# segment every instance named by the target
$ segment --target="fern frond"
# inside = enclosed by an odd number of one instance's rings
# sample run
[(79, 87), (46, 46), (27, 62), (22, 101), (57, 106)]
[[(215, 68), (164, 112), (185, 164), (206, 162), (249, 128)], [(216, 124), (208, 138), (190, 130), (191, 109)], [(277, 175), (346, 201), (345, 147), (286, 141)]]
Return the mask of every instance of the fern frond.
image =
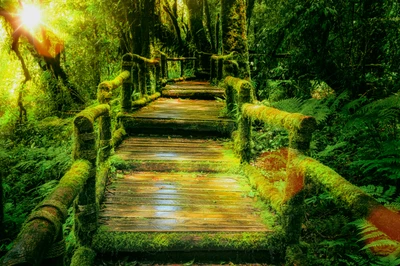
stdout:
[(286, 99), (271, 103), (271, 106), (277, 109), (282, 110), (287, 112), (296, 113), (300, 112), (301, 109), (304, 101), (302, 99), (298, 98), (288, 98), (290, 99)]
[(387, 246), (395, 246), (399, 245), (399, 242), (388, 239), (380, 239), (382, 240), (378, 240), (371, 242), (371, 243), (364, 246), (361, 250), (365, 250), (365, 249), (378, 247)]
[(386, 236), (387, 235), (380, 231), (374, 231), (370, 233), (369, 233), (363, 237), (358, 240), (359, 241), (363, 241), (369, 239), (371, 239), (382, 236)]

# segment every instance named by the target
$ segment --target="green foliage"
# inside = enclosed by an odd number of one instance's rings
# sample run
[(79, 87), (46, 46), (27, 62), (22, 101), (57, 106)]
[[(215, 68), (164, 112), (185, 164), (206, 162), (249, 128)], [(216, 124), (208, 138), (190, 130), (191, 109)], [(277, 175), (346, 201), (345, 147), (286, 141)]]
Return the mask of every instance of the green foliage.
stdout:
[(4, 223), (6, 231), (6, 236), (9, 240), (14, 238), (18, 232), (20, 227), (31, 210), (53, 190), (64, 173), (70, 167), (71, 161), (71, 121), (54, 118), (48, 118), (39, 122), (8, 128), (13, 134), (6, 140), (4, 135), (0, 139), (0, 152), (5, 159), (0, 161), (0, 169), (3, 169), (4, 177), (3, 182), (5, 201), (4, 210), (5, 216)]

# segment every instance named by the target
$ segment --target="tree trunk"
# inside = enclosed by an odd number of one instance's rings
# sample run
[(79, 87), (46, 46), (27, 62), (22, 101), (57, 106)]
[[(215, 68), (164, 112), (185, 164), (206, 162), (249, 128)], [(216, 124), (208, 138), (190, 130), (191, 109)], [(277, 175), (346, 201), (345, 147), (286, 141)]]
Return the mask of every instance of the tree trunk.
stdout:
[(238, 65), (238, 77), (245, 79), (250, 79), (250, 72), (248, 60), (249, 60), (248, 49), (247, 37), (246, 22), (246, 5), (245, 0), (221, 0), (221, 4), (222, 36), (223, 48), (222, 50), (224, 55), (235, 53), (233, 57)]
[(203, 0), (188, 0), (187, 5), (189, 12), (189, 30), (190, 38), (189, 40), (195, 44), (197, 51), (207, 52), (211, 52), (211, 46), (206, 36), (205, 30), (203, 26)]
[(215, 36), (211, 23), (211, 15), (210, 13), (208, 0), (203, 0), (204, 9), (206, 18), (206, 24), (207, 28), (210, 38), (211, 44), (211, 48), (213, 53), (217, 53), (217, 49), (216, 47), (215, 40), (214, 36)]

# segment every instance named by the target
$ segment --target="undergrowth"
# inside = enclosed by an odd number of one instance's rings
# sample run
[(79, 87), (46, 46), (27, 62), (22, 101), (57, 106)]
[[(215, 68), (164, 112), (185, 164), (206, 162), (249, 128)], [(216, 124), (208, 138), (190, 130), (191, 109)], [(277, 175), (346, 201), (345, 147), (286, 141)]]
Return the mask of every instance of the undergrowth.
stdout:
[(3, 174), (4, 202), (4, 236), (2, 235), (0, 241), (0, 252), (2, 253), (9, 249), (11, 241), (15, 238), (27, 216), (37, 204), (53, 191), (59, 180), (71, 164), (71, 143), (72, 121), (68, 119), (65, 120), (57, 118), (47, 118), (39, 122), (32, 122), (24, 124), (18, 124), (1, 130), (6, 133), (0, 137), (0, 152), (2, 159), (0, 162), (0, 168)]

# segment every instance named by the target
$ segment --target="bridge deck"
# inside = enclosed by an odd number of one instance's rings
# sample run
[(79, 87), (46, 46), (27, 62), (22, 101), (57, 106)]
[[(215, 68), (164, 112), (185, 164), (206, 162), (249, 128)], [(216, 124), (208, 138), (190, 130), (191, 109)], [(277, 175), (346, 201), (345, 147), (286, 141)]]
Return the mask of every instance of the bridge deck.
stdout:
[[(101, 252), (145, 251), (149, 252), (183, 250), (187, 251), (200, 250), (266, 250), (272, 231), (262, 220), (262, 210), (245, 178), (237, 173), (239, 161), (234, 155), (229, 143), (224, 140), (216, 139), (216, 135), (223, 130), (227, 133), (233, 129), (233, 120), (219, 117), (223, 104), (214, 100), (172, 99), (162, 98), (132, 114), (125, 114), (121, 119), (129, 133), (142, 133), (128, 137), (116, 150), (116, 154), (124, 162), (108, 186), (105, 200), (100, 211), (99, 223), (102, 225), (94, 239), (94, 247)], [(177, 136), (189, 128), (193, 132), (203, 131), (202, 136), (192, 135), (187, 137)], [(176, 134), (168, 134), (172, 128)]]
[(167, 85), (162, 92), (163, 97), (183, 98), (204, 99), (213, 99), (216, 97), (222, 98), (224, 95), (224, 89), (212, 86), (209, 82), (201, 81), (185, 81), (177, 83), (171, 85)]
[[(243, 181), (241, 176), (227, 171), (218, 173), (196, 172), (154, 172), (129, 170), (124, 172), (119, 171), (118, 176), (109, 188), (100, 218), (101, 223), (108, 226), (110, 230), (117, 231), (227, 231), (234, 232), (257, 231), (269, 231), (261, 221), (258, 208), (254, 206), (254, 200), (249, 196), (250, 188)], [(173, 161), (189, 160), (193, 164), (199, 161), (216, 161), (238, 163), (237, 159), (233, 158), (229, 149), (225, 148), (222, 141), (198, 139), (191, 139), (177, 137), (169, 138), (157, 137), (153, 138), (141, 137), (130, 137), (115, 153), (125, 160), (132, 159), (142, 161), (157, 161), (164, 160)]]

